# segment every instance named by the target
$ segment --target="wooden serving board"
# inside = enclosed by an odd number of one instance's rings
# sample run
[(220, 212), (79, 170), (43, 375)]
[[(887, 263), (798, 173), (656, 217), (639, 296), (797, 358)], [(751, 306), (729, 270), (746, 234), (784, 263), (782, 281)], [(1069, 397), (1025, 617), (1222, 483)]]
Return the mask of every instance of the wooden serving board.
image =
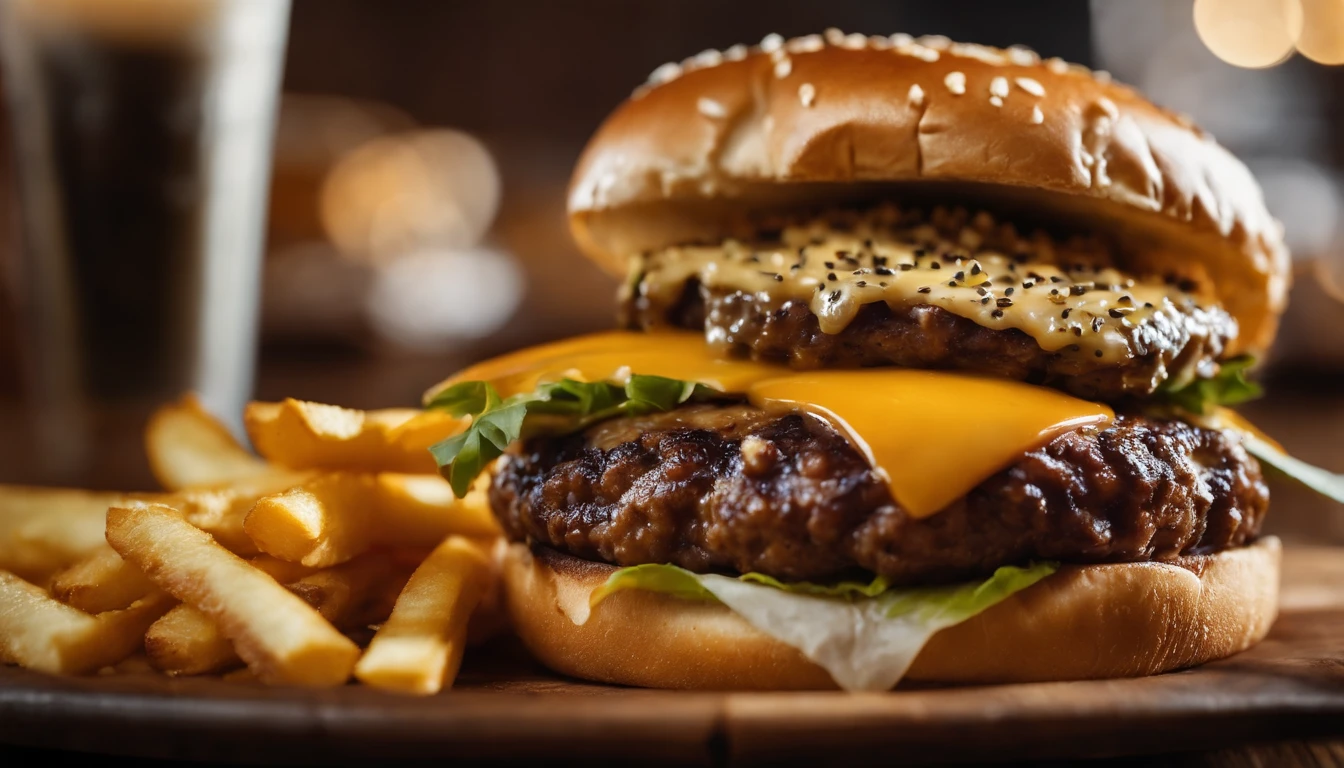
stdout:
[(427, 699), (409, 698), (355, 686), (325, 691), (274, 689), (210, 679), (170, 679), (153, 675), (61, 679), (10, 667), (0, 668), (0, 743), (150, 757), (242, 762), (381, 764), (393, 760), (482, 759), (492, 761), (615, 759), (652, 763), (752, 765), (786, 760), (829, 763), (1064, 758), (1211, 749), (1267, 740), (1344, 737), (1344, 548), (1288, 548), (1284, 552), (1283, 611), (1268, 640), (1245, 654), (1192, 670), (1142, 679), (952, 688), (910, 688), (887, 694), (797, 693), (691, 693), (633, 690), (565, 680), (543, 670), (507, 641), (470, 657), (455, 691)]

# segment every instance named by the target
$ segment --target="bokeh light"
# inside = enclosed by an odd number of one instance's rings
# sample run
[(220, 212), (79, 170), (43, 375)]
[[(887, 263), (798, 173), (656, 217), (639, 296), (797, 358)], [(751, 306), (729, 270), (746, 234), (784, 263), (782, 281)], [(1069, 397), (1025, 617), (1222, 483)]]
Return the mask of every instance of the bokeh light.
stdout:
[(460, 250), (427, 250), (406, 254), (392, 262), (379, 266), (365, 303), (366, 311), (373, 329), (384, 339), (405, 348), (432, 352), (462, 340), (482, 338), (493, 333), (512, 317), (522, 297), (524, 280), (516, 261), (510, 254), (493, 248), (480, 247)]
[(1291, 56), (1303, 27), (1302, 8), (1297, 0), (1195, 0), (1193, 12), (1196, 31), (1203, 42), (1214, 54), (1227, 63), (1246, 68), (1262, 68), (1276, 65)]
[(376, 138), (342, 158), (328, 176), (321, 192), (321, 219), (330, 239), (349, 257), (373, 263), (384, 263), (421, 248), (468, 248), (478, 243), (493, 221), (499, 206), (501, 189), (498, 170), (488, 150), (473, 136), (454, 130), (428, 129)]
[(1296, 43), (1297, 50), (1310, 59), (1323, 64), (1334, 65), (1344, 63), (1344, 0), (1300, 0), (1303, 19), (1301, 32)]

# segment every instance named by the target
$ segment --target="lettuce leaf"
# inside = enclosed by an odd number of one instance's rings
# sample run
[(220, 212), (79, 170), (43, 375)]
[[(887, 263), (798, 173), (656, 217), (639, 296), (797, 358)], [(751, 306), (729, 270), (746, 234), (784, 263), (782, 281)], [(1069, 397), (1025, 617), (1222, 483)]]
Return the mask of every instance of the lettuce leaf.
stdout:
[(722, 394), (700, 384), (657, 376), (631, 375), (623, 384), (581, 382), (569, 379), (539, 386), (535, 391), (502, 398), (490, 383), (479, 381), (459, 382), (437, 393), (424, 407), (428, 410), (443, 410), (456, 417), (471, 416), (473, 420), (466, 431), (429, 447), (437, 464), (459, 498), (465, 495), (473, 480), (512, 443), (529, 434), (568, 434), (605, 419), (670, 410), (690, 400), (709, 399)]
[(1319, 494), (1340, 503), (1344, 503), (1344, 476), (1309, 464), (1285, 453), (1259, 437), (1248, 432), (1241, 432), (1242, 442), (1247, 451), (1258, 458), (1263, 464)]
[(928, 639), (939, 630), (960, 623), (1057, 571), (1058, 563), (1034, 563), (1027, 567), (1002, 567), (985, 581), (949, 586), (921, 588), (890, 588), (879, 578), (870, 583), (846, 582), (829, 586), (806, 583), (788, 584), (761, 574), (748, 574), (736, 579), (714, 574), (697, 574), (672, 565), (649, 564), (620, 569), (591, 594), (590, 603), (593, 608), (615, 592), (625, 589), (644, 589), (687, 599), (721, 602), (764, 633), (801, 651), (807, 658), (827, 670), (839, 686), (846, 690), (885, 691), (897, 684)]
[(1251, 355), (1244, 355), (1221, 362), (1218, 374), (1214, 377), (1178, 382), (1172, 379), (1155, 393), (1155, 398), (1195, 414), (1208, 414), (1213, 407), (1240, 404), (1260, 397), (1263, 392), (1260, 386), (1246, 378), (1246, 372), (1257, 362)]

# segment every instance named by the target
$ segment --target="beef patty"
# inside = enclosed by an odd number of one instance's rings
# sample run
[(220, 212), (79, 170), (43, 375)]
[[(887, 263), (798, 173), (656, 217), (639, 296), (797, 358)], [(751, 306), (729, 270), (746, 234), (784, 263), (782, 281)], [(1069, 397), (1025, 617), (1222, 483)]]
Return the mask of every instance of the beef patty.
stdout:
[(1256, 537), (1269, 500), (1258, 463), (1229, 435), (1179, 422), (1120, 415), (1108, 429), (1082, 429), (1060, 436), (978, 485), (963, 499), (937, 514), (917, 520), (903, 511), (861, 455), (827, 423), (810, 416), (733, 404), (689, 406), (666, 414), (611, 420), (574, 435), (531, 439), (507, 453), (496, 470), (490, 494), (492, 508), (510, 537), (538, 541), (579, 557), (622, 565), (673, 563), (695, 571), (760, 572), (784, 579), (819, 580), (870, 571), (902, 584), (951, 581), (989, 574), (998, 566), (1042, 559), (1089, 563), (1166, 560), (1239, 546)]
[(817, 317), (804, 302), (770, 303), (754, 292), (708, 288), (689, 280), (678, 302), (664, 307), (635, 293), (623, 307), (623, 322), (630, 328), (647, 329), (671, 325), (705, 332), (708, 339), (725, 353), (802, 369), (884, 366), (968, 370), (1060, 388), (1081, 397), (1110, 401), (1149, 395), (1171, 376), (1189, 370), (1200, 376), (1212, 376), (1228, 342), (1237, 332), (1235, 321), (1221, 307), (1190, 307), (1129, 330), (1129, 358), (1118, 362), (1043, 349), (1032, 337), (1016, 329), (992, 329), (936, 306), (920, 304), (894, 309), (883, 303), (866, 303), (842, 332), (831, 334), (822, 331)]

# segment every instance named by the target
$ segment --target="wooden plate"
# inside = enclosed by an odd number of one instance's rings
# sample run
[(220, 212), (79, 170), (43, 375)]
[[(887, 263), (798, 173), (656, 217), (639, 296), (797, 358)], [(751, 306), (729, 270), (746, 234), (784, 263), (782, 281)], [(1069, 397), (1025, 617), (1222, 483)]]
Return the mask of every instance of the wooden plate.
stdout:
[(648, 763), (761, 764), (783, 759), (840, 763), (1084, 757), (1219, 748), (1256, 741), (1344, 736), (1344, 548), (1289, 548), (1285, 550), (1283, 612), (1268, 640), (1245, 654), (1193, 670), (1141, 679), (979, 687), (903, 689), (891, 694), (790, 693), (780, 694), (687, 693), (631, 690), (561, 679), (540, 668), (509, 642), (471, 656), (455, 691), (427, 699), (406, 698), (356, 686), (324, 691), (273, 689), (212, 679), (171, 679), (149, 674), (116, 677), (62, 678), (0, 667), (0, 743), (150, 757), (223, 761), (380, 763), (390, 760), (484, 759), (489, 760), (622, 759)]

